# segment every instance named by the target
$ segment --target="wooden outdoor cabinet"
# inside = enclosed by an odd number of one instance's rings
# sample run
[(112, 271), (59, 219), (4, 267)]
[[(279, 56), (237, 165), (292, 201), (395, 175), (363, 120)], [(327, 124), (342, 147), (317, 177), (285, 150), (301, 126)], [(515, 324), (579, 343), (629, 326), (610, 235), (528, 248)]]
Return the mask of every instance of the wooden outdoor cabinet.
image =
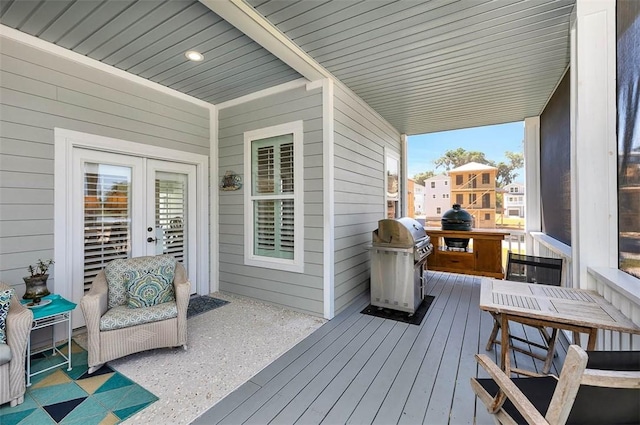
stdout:
[[(502, 241), (509, 233), (504, 231), (477, 229), (470, 231), (448, 231), (437, 228), (425, 228), (426, 232), (430, 237), (434, 248), (433, 252), (427, 259), (427, 270), (451, 272), (499, 278), (503, 278), (504, 274), (502, 266)], [(458, 238), (466, 238), (470, 239), (467, 251), (455, 250), (448, 250), (443, 237)]]

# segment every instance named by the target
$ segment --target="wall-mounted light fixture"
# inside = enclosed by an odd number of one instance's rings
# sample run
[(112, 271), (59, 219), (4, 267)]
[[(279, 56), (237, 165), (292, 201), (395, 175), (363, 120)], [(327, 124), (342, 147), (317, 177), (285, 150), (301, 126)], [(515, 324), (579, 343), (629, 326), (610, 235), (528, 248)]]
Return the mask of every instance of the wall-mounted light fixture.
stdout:
[(232, 171), (226, 171), (226, 172), (221, 181), (218, 187), (223, 191), (234, 191), (240, 189), (242, 186), (242, 180), (241, 176), (237, 174)]

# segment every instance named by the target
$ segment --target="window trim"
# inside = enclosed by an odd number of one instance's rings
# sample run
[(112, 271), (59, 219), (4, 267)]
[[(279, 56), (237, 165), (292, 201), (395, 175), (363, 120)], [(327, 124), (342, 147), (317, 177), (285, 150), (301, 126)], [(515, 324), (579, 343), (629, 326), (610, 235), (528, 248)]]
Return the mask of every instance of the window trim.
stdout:
[[(304, 193), (303, 140), (303, 122), (302, 120), (244, 132), (244, 213), (244, 265), (260, 267), (299, 273), (304, 273), (304, 206), (303, 197)], [(293, 259), (285, 259), (269, 257), (258, 255), (253, 253), (254, 239), (254, 216), (252, 188), (253, 183), (251, 154), (252, 142), (271, 137), (281, 136), (287, 134), (293, 134), (294, 156), (294, 189), (293, 193), (294, 207), (294, 252)]]
[[(401, 156), (385, 147), (384, 150), (384, 171), (383, 175), (384, 205), (384, 217), (387, 218), (388, 206), (388, 201), (397, 202), (395, 218), (402, 218), (402, 201), (403, 197), (402, 190), (402, 164), (399, 157)], [(390, 159), (396, 161), (398, 165), (398, 194), (397, 198), (389, 196), (387, 175), (388, 173), (388, 160)]]

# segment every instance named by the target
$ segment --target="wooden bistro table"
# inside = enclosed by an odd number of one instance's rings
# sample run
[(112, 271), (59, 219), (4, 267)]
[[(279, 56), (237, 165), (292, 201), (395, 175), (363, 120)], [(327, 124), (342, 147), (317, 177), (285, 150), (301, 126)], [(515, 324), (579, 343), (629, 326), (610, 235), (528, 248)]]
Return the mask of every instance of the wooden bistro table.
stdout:
[[(501, 367), (507, 374), (511, 372), (531, 375), (531, 372), (510, 368), (508, 322), (511, 321), (529, 325), (550, 327), (556, 329), (563, 329), (573, 332), (574, 343), (578, 343), (580, 333), (588, 334), (587, 350), (595, 350), (598, 328), (626, 333), (640, 334), (640, 328), (600, 295), (594, 291), (560, 287), (540, 284), (534, 284), (484, 278), (481, 282), (480, 309), (495, 314), (499, 314), (501, 318)], [(556, 347), (550, 347), (550, 351)]]

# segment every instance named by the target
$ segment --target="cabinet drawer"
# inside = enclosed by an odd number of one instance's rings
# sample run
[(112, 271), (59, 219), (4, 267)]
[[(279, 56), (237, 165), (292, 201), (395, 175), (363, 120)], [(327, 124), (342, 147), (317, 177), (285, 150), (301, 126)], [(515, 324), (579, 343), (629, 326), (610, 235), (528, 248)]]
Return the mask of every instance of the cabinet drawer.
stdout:
[(474, 270), (474, 258), (472, 253), (438, 253), (438, 266), (445, 268), (465, 270)]

